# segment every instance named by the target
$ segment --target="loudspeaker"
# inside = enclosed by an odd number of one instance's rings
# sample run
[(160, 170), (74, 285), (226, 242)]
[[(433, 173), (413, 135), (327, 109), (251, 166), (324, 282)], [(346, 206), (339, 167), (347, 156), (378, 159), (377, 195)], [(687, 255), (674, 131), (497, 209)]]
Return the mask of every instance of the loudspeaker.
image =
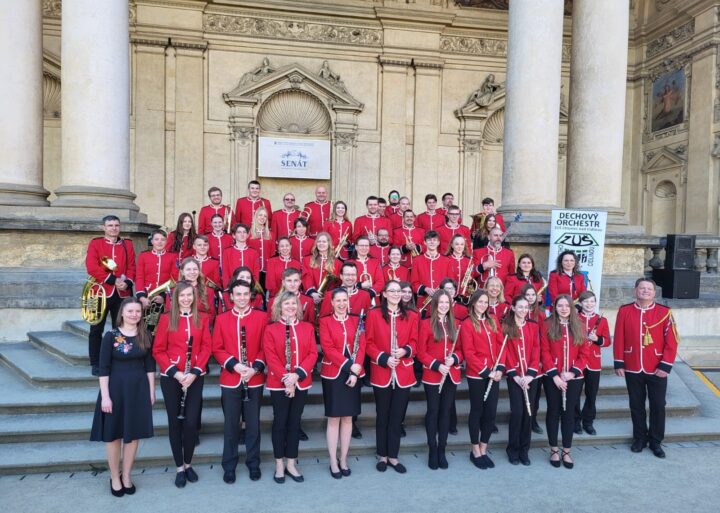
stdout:
[(653, 278), (662, 288), (662, 297), (665, 298), (691, 299), (695, 299), (699, 298), (700, 283), (700, 272), (691, 270), (657, 269), (653, 271)]
[(696, 235), (672, 234), (668, 234), (666, 244), (665, 269), (683, 269), (692, 270), (694, 267), (694, 259)]

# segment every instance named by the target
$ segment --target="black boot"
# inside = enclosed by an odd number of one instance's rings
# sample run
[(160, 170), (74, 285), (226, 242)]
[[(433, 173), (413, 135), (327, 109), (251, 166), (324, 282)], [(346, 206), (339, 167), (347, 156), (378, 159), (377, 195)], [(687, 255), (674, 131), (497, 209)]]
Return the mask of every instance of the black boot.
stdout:
[(442, 469), (447, 469), (449, 465), (445, 453), (446, 448), (444, 445), (438, 447), (438, 466)]
[(429, 446), (428, 459), (428, 467), (433, 470), (437, 470), (439, 465), (438, 460), (438, 450), (437, 446), (431, 445)]

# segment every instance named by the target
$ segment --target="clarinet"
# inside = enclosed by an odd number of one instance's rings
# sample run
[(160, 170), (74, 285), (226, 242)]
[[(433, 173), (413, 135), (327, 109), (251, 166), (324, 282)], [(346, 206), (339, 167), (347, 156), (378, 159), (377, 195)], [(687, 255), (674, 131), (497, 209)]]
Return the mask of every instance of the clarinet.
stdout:
[(360, 312), (359, 320), (357, 330), (354, 339), (353, 345), (353, 349), (351, 357), (353, 364), (356, 363), (357, 356), (359, 349), (359, 338), (361, 333), (365, 331), (364, 320), (365, 316), (364, 309)]
[[(241, 363), (247, 367), (248, 362), (247, 360), (246, 337), (246, 327), (242, 325), (241, 330), (241, 338), (240, 353)], [(245, 380), (241, 379), (241, 396), (243, 402), (249, 402), (249, 389), (248, 384)]]
[(285, 330), (285, 353), (286, 361), (285, 370), (289, 373), (291, 369), (291, 360), (292, 356), (291, 349), (291, 342), (290, 325), (286, 323)]
[[(177, 416), (177, 420), (185, 420), (186, 405), (186, 401), (188, 389), (183, 387), (183, 393), (181, 397), (179, 412)], [(185, 367), (184, 373), (186, 374), (190, 371), (191, 367), (191, 357), (193, 340), (193, 336), (189, 336), (186, 358)]]
[[(461, 326), (458, 326), (455, 337), (452, 344), (449, 355), (446, 355), (446, 357), (453, 354), (456, 346), (457, 341), (459, 337), (459, 334)], [(450, 371), (448, 371), (448, 373), (443, 375), (439, 384), (438, 393), (441, 394), (444, 383), (447, 377), (450, 373)]]

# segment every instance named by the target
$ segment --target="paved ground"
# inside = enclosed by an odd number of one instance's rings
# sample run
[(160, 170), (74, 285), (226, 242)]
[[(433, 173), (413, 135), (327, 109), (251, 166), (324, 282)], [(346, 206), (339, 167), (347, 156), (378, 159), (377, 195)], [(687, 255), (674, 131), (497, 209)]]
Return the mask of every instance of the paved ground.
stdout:
[(668, 443), (666, 460), (657, 459), (647, 450), (640, 454), (632, 454), (627, 446), (579, 447), (574, 449), (576, 467), (572, 470), (552, 468), (547, 462), (547, 451), (538, 449), (531, 450), (532, 465), (528, 468), (511, 466), (501, 454), (494, 453), (497, 468), (481, 472), (470, 464), (466, 451), (449, 457), (450, 469), (431, 471), (425, 466), (425, 454), (401, 454), (401, 459), (408, 467), (408, 473), (402, 476), (389, 469), (384, 475), (374, 470), (374, 457), (364, 456), (351, 461), (352, 475), (337, 482), (328, 475), (327, 460), (302, 461), (300, 468), (307, 479), (302, 485), (289, 481), (280, 486), (272, 481), (272, 463), (264, 462), (262, 481), (251, 483), (244, 467), (239, 467), (238, 480), (233, 486), (222, 483), (220, 466), (197, 466), (201, 481), (178, 491), (173, 485), (174, 469), (159, 468), (147, 469), (134, 477), (138, 490), (134, 496), (115, 498), (109, 494), (108, 473), (64, 473), (17, 476), (0, 476), (0, 502), (5, 513), (103, 511), (123, 512), (210, 511), (216, 513), (245, 511), (344, 512), (438, 511), (460, 506), (461, 510), (535, 512), (553, 511), (594, 512), (645, 510), (660, 512), (716, 512), (720, 503), (720, 441)]

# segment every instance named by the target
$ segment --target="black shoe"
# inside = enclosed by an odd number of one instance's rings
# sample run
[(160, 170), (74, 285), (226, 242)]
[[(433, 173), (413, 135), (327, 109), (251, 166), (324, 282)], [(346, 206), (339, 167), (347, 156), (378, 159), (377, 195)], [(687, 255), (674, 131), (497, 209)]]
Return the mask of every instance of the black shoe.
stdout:
[(340, 467), (340, 471), (343, 477), (349, 477), (351, 474), (351, 469), (349, 468), (344, 468)]
[(571, 457), (570, 452), (563, 449), (562, 454), (562, 465), (567, 469), (571, 469), (574, 467), (574, 463), (572, 461), (568, 461), (565, 459), (566, 457), (570, 458)]
[(544, 431), (537, 422), (538, 421), (533, 420), (532, 425), (532, 431), (537, 434), (542, 434), (545, 432)]
[(199, 477), (192, 467), (187, 467), (185, 470), (185, 474), (188, 482), (193, 483), (197, 482), (199, 479)]
[(401, 424), (400, 431), (400, 438), (403, 438), (407, 436), (407, 435), (404, 424)]
[(285, 477), (284, 475), (279, 477), (275, 475), (274, 474), (273, 478), (275, 482), (279, 484), (283, 484), (285, 481)]
[(438, 451), (437, 447), (430, 446), (428, 454), (428, 467), (433, 470), (437, 470), (439, 466), (438, 459)]
[(406, 468), (403, 464), (399, 462), (396, 464), (392, 464), (392, 463), (388, 461), (387, 465), (394, 469), (397, 473), (403, 474), (407, 472)]
[(665, 459), (666, 455), (664, 451), (660, 445), (654, 445), (656, 446), (651, 446), (650, 448), (654, 456), (658, 458)]
[(387, 462), (381, 460), (377, 462), (376, 466), (376, 470), (377, 470), (380, 472), (384, 472), (387, 470), (387, 466), (388, 466)]
[(482, 470), (483, 470), (487, 469), (487, 466), (482, 455), (476, 458), (471, 450), (470, 455), (470, 459), (473, 464), (473, 465)]
[(329, 467), (329, 469), (331, 476), (335, 479), (341, 479), (343, 475), (341, 471), (335, 472), (332, 471), (332, 467)]
[(249, 476), (252, 481), (257, 481), (261, 479), (261, 470), (258, 468), (253, 468), (249, 470)]
[(299, 440), (303, 441), (307, 441), (309, 438), (307, 434), (301, 428), (299, 434)]
[(352, 438), (357, 439), (362, 439), (363, 436), (361, 432), (355, 422), (353, 422), (352, 427), (352, 435), (351, 433)]
[(234, 470), (227, 470), (229, 471), (225, 471), (223, 477), (223, 481), (228, 484), (233, 484), (236, 480), (236, 475)]
[(589, 435), (597, 435), (597, 433), (593, 426), (594, 425), (585, 425), (584, 427), (583, 425), (583, 430)]
[(498, 427), (496, 426), (498, 425), (494, 425), (493, 428), (492, 433), (498, 433), (499, 431)]
[[(559, 469), (562, 463), (560, 459), (556, 460), (550, 459), (549, 461), (552, 466)], [(550, 457), (551, 459), (554, 455), (558, 455), (560, 454), (559, 450), (555, 449), (551, 449), (550, 453)]]
[(520, 460), (518, 458), (514, 457), (509, 457), (509, 461), (511, 465), (518, 465), (520, 464)]
[(285, 469), (285, 475), (289, 476), (292, 480), (298, 483), (300, 483), (304, 482), (304, 478), (302, 474), (297, 475), (297, 476), (290, 473), (288, 469)]
[(632, 441), (631, 447), (631, 451), (635, 453), (640, 453), (647, 445), (647, 443), (643, 441), (637, 439)]
[(458, 433), (458, 431), (456, 427), (454, 428), (449, 429), (449, 434), (452, 435), (457, 435)]
[(441, 469), (447, 469), (449, 466), (447, 458), (446, 459), (445, 447), (439, 447), (438, 450), (438, 464)]
[(238, 436), (238, 444), (241, 445), (245, 445), (246, 441), (246, 429), (242, 427), (239, 431)]
[(110, 486), (111, 494), (116, 497), (121, 497), (125, 494), (124, 489), (122, 486), (120, 490), (115, 490), (112, 485), (112, 479), (110, 479)]
[(123, 490), (126, 495), (132, 495), (136, 492), (136, 488), (134, 484), (133, 484), (129, 487), (125, 487), (123, 484)]
[(480, 457), (483, 459), (483, 460), (488, 469), (494, 468), (496, 466), (495, 465), (491, 458), (486, 454)]
[(99, 376), (99, 366), (97, 365), (92, 365), (91, 370), (91, 375), (97, 377)]
[(178, 488), (183, 488), (186, 486), (187, 482), (187, 477), (185, 471), (181, 471), (176, 473), (175, 482), (175, 486)]
[(580, 424), (576, 424), (574, 429), (574, 433), (579, 435), (583, 434), (583, 430), (581, 425)]
[(526, 455), (521, 455), (519, 458), (520, 462), (525, 466), (530, 466), (531, 464), (529, 457)]

